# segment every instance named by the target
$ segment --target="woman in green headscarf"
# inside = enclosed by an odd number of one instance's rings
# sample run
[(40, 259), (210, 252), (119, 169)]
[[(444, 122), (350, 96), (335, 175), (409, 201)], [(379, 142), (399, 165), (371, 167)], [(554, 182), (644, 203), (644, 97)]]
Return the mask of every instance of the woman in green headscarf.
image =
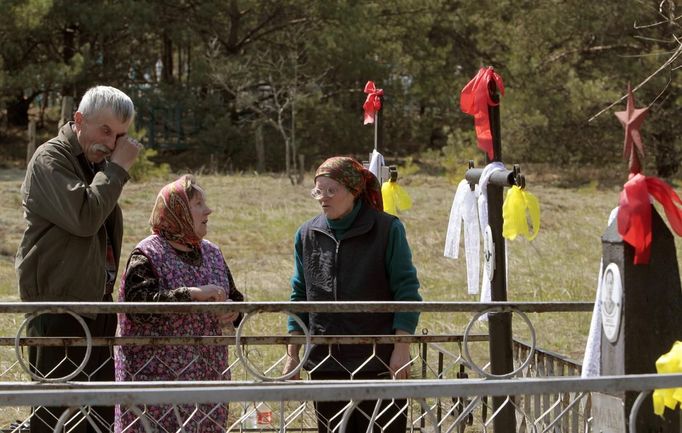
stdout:
[[(349, 157), (333, 157), (326, 160), (317, 170), (311, 196), (320, 203), (322, 213), (301, 225), (295, 236), (295, 270), (292, 279), (291, 301), (420, 301), (419, 283), (403, 225), (398, 218), (383, 212), (380, 186), (376, 177), (356, 160)], [(304, 368), (310, 372), (311, 379), (324, 380), (393, 378), (400, 379), (409, 377), (410, 360), (409, 343), (370, 345), (315, 345)], [(420, 314), (411, 312), (387, 313), (325, 313), (299, 314), (313, 335), (371, 335), (414, 334)], [(389, 432), (405, 432), (407, 410), (405, 400), (385, 401), (374, 424)], [(342, 417), (335, 417), (348, 402), (316, 402), (319, 432), (331, 431)], [(350, 418), (347, 431), (367, 431), (368, 418), (356, 410)], [(299, 345), (288, 345), (285, 373), (291, 372), (299, 363)], [(294, 319), (290, 317), (288, 327), (290, 334), (300, 334), (302, 330)], [(366, 401), (360, 404), (359, 409), (368, 414), (373, 413), (375, 402)]]

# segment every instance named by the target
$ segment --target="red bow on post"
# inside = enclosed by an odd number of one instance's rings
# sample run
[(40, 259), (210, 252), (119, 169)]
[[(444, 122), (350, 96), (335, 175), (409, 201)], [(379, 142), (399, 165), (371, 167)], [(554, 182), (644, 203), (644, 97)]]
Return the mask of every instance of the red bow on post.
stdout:
[(364, 124), (374, 123), (375, 118), (375, 114), (381, 109), (381, 101), (380, 97), (384, 95), (383, 89), (376, 89), (374, 81), (368, 81), (365, 86), (364, 93), (368, 94), (365, 103), (363, 104), (364, 114)]
[(629, 163), (629, 180), (625, 183), (624, 188), (620, 195), (618, 217), (617, 216), (618, 231), (622, 238), (635, 249), (634, 264), (648, 264), (650, 260), (650, 251), (652, 240), (651, 218), (652, 197), (661, 203), (670, 224), (676, 234), (682, 236), (682, 210), (677, 206), (682, 206), (682, 201), (672, 188), (664, 181), (655, 177), (647, 177), (640, 172), (642, 168), (640, 159), (644, 154), (644, 147), (639, 130), (647, 114), (648, 108), (639, 109), (635, 108), (634, 99), (629, 83), (626, 110), (615, 114), (625, 129), (624, 152), (624, 157)]
[(656, 177), (647, 177), (639, 173), (631, 176), (620, 195), (618, 216), (617, 220), (619, 233), (623, 239), (635, 249), (634, 264), (645, 264), (649, 263), (652, 238), (651, 227), (651, 202), (649, 196), (653, 196), (663, 207), (668, 220), (674, 231), (677, 235), (682, 236), (682, 209), (677, 206), (682, 206), (682, 200), (666, 182)]
[(462, 89), (460, 99), (460, 106), (462, 111), (467, 114), (474, 116), (475, 128), (478, 141), (478, 147), (482, 150), (486, 152), (490, 160), (494, 160), (492, 137), (489, 118), (488, 107), (499, 105), (499, 102), (494, 101), (491, 97), (489, 87), (492, 80), (499, 90), (500, 94), (504, 95), (504, 87), (502, 79), (500, 75), (496, 73), (492, 67), (488, 67), (480, 69), (475, 77)]

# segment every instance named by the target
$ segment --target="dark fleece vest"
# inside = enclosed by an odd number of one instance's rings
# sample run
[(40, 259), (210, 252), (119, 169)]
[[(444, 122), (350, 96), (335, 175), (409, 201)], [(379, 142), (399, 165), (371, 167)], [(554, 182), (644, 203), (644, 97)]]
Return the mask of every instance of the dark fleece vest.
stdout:
[[(302, 252), (307, 301), (393, 301), (386, 269), (385, 257), (390, 230), (394, 217), (363, 205), (349, 230), (337, 241), (322, 214), (305, 223), (301, 229)], [(393, 335), (393, 313), (324, 313), (309, 313), (309, 324), (312, 335)], [(322, 344), (313, 346), (311, 354), (305, 368), (310, 370), (316, 367), (315, 372), (353, 371), (373, 355), (373, 345), (330, 345)], [(386, 371), (393, 346), (389, 344), (377, 345), (376, 357), (363, 367), (362, 371), (370, 372)]]

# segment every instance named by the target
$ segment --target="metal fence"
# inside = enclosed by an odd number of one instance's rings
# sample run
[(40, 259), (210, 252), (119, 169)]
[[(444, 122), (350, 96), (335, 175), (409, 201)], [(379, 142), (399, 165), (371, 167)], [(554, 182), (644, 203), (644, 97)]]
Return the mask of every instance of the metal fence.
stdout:
[[(589, 430), (590, 410), (589, 392), (652, 389), (656, 387), (656, 377), (641, 376), (638, 380), (578, 379), (581, 365), (560, 355), (535, 347), (535, 330), (526, 313), (592, 312), (592, 303), (343, 303), (184, 303), (162, 304), (126, 303), (116, 304), (12, 303), (0, 304), (0, 318), (5, 317), (5, 330), (14, 325), (15, 334), (0, 338), (0, 430), (21, 432), (41, 420), (57, 431), (75, 431), (89, 424), (96, 431), (317, 431), (317, 409), (320, 402), (343, 401), (330, 423), (334, 431), (354, 431), (346, 426), (353, 415), (364, 417), (380, 431), (390, 431), (391, 427), (405, 421), (407, 431), (441, 432), (489, 431), (500, 407), (492, 408), (492, 396), (505, 396), (504, 405), (511, 405), (516, 415), (517, 431), (538, 432), (584, 432)], [(163, 366), (177, 372), (178, 381), (87, 382), (88, 378), (72, 382), (84, 360), (69, 358), (69, 348), (90, 348), (98, 345), (108, 347), (112, 355), (122, 347), (228, 347), (231, 354), (225, 370), (217, 373), (231, 376), (231, 381), (184, 381), (182, 373), (188, 366)], [(24, 335), (27, 321), (41, 314), (68, 312), (76, 316), (95, 313), (178, 314), (218, 313), (229, 310), (243, 312), (247, 315), (233, 335), (180, 337), (95, 337), (29, 338)], [(315, 311), (353, 312), (410, 311), (475, 314), (460, 334), (400, 336), (298, 336), (275, 335), (273, 323), (260, 324), (265, 330), (256, 335), (248, 327), (258, 323), (259, 313), (297, 313)], [(284, 381), (282, 373), (286, 343), (293, 342), (330, 347), (325, 363), (333, 361), (333, 346), (340, 350), (349, 345), (368, 344), (374, 357), (380, 345), (398, 341), (412, 343), (411, 380), (367, 380), (357, 371), (348, 371), (348, 380), (319, 381), (304, 372), (301, 381)], [(475, 345), (488, 341), (485, 334), (471, 332), (483, 311), (489, 314), (512, 313), (530, 328), (530, 342), (514, 341), (515, 371), (512, 379), (504, 380), (489, 374), (484, 350), (476, 350)], [(65, 349), (64, 363), (70, 366), (74, 374), (64, 380), (41, 381), (39, 376), (31, 381), (31, 366), (26, 357), (26, 346), (59, 346)], [(116, 426), (104, 421), (93, 407), (117, 405)], [(215, 369), (215, 361), (195, 356), (190, 363)], [(156, 360), (151, 357), (144, 365), (153, 365)], [(20, 313), (29, 315), (21, 321)]]

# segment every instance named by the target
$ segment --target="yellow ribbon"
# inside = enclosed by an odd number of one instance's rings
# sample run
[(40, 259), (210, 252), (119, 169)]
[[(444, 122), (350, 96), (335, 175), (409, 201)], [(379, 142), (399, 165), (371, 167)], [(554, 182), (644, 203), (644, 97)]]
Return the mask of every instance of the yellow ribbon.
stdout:
[[(540, 225), (540, 211), (538, 199), (532, 194), (523, 190), (517, 186), (514, 186), (508, 190), (507, 195), (503, 205), (503, 236), (508, 239), (513, 240), (519, 235), (525, 236), (528, 240), (532, 240), (537, 236)], [(533, 226), (533, 235), (530, 234), (527, 221), (526, 210)]]
[[(673, 345), (671, 351), (659, 357), (656, 363), (657, 372), (661, 374), (682, 373), (682, 341), (676, 341)], [(678, 403), (682, 403), (682, 388), (671, 388), (667, 389), (658, 389), (653, 392), (653, 400), (654, 412), (658, 415), (662, 415), (666, 407), (674, 410)]]
[(384, 210), (387, 213), (397, 216), (398, 211), (404, 211), (412, 207), (412, 200), (405, 190), (395, 182), (388, 181), (383, 183), (381, 190)]

